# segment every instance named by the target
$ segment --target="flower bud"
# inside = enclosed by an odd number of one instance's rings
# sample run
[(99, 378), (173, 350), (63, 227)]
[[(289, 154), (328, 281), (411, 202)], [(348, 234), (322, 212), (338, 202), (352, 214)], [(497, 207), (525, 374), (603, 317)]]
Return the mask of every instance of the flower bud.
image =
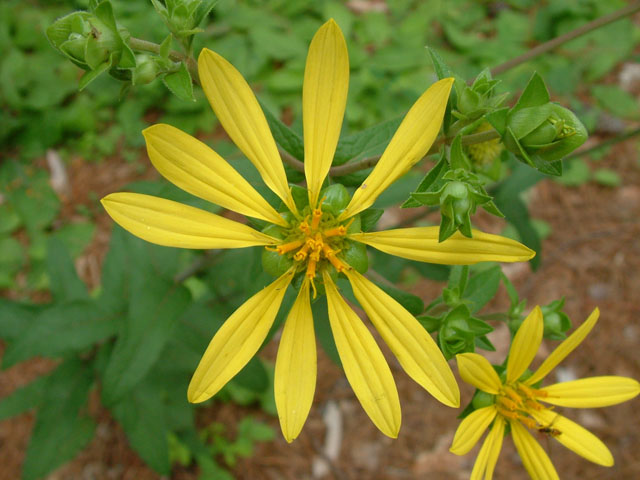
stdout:
[(552, 302), (547, 305), (541, 307), (543, 315), (544, 331), (544, 337), (553, 340), (562, 340), (566, 338), (566, 333), (571, 327), (571, 322), (569, 318), (562, 310), (564, 303), (564, 298)]
[(346, 208), (351, 198), (346, 188), (341, 184), (334, 184), (327, 187), (321, 192), (320, 197), (323, 201), (321, 207), (323, 211), (330, 213), (336, 216)]
[(153, 57), (145, 54), (136, 55), (136, 67), (133, 72), (133, 84), (148, 84), (155, 80), (158, 72), (158, 67)]

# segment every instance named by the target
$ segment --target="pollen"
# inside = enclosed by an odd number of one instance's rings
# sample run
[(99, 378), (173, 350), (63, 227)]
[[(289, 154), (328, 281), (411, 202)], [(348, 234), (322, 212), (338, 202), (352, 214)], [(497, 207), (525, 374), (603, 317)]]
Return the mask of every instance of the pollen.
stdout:
[(535, 413), (545, 410), (550, 410), (550, 408), (543, 405), (537, 401), (537, 398), (546, 397), (546, 392), (533, 388), (518, 382), (514, 382), (513, 384), (504, 384), (496, 398), (496, 407), (499, 414), (508, 419), (517, 420), (530, 429), (539, 429), (540, 425), (535, 421), (533, 417)]
[(312, 209), (308, 209), (302, 213), (302, 219), (297, 224), (293, 224), (286, 232), (284, 239), (280, 245), (265, 247), (269, 250), (274, 251), (281, 255), (285, 255), (292, 259), (296, 267), (296, 272), (302, 274), (311, 284), (315, 298), (316, 292), (315, 277), (328, 269), (343, 273), (351, 268), (341, 256), (341, 252), (348, 246), (347, 234), (353, 218), (346, 222), (341, 222), (330, 213), (324, 211), (320, 207)]

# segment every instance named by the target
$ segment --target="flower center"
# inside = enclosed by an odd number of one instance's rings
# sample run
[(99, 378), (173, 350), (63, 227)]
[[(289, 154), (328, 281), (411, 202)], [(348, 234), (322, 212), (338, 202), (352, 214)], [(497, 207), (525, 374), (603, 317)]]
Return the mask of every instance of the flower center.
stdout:
[(531, 412), (550, 409), (539, 403), (536, 398), (546, 397), (546, 392), (536, 389), (530, 387), (518, 382), (512, 384), (504, 384), (496, 398), (496, 407), (499, 413), (503, 416), (510, 419), (518, 420), (530, 429), (537, 429), (541, 431), (544, 427), (536, 422), (536, 420), (532, 417)]
[(305, 277), (310, 281), (314, 291), (314, 299), (316, 295), (314, 280), (317, 274), (331, 265), (340, 273), (352, 268), (337, 256), (344, 246), (348, 229), (353, 219), (345, 223), (339, 223), (332, 214), (323, 211), (319, 208), (315, 208), (298, 223), (293, 225), (288, 232), (285, 243), (275, 247), (265, 247), (282, 255), (287, 255), (292, 258), (296, 267), (296, 272), (305, 272)]

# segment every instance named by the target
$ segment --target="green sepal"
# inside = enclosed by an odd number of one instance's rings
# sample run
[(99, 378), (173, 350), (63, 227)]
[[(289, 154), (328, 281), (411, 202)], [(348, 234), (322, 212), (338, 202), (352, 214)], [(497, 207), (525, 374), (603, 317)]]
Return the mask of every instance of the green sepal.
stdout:
[(328, 186), (321, 191), (320, 198), (323, 199), (320, 210), (325, 211), (337, 216), (346, 208), (351, 198), (348, 191), (342, 184), (337, 183)]
[(338, 255), (341, 258), (358, 272), (364, 274), (368, 269), (368, 256), (365, 244), (358, 242), (346, 240), (345, 245)]
[(370, 208), (363, 211), (359, 214), (361, 221), (361, 230), (364, 232), (370, 231), (376, 224), (384, 212), (384, 209), (376, 208)]

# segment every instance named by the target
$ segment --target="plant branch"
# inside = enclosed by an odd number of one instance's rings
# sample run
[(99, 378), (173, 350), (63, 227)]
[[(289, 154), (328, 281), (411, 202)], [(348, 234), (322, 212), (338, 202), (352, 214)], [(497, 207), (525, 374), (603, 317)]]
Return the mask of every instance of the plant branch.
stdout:
[[(372, 167), (377, 164), (381, 155), (369, 157), (361, 160), (330, 168), (329, 175), (337, 177)], [(481, 143), (501, 137), (498, 132), (493, 130), (462, 136), (462, 145), (469, 145)], [(304, 172), (304, 163), (294, 157), (280, 148), (280, 152), (283, 162), (300, 172)], [(433, 145), (424, 158), (438, 152), (439, 148), (446, 140), (444, 137), (440, 137)]]
[(640, 2), (634, 2), (628, 6), (592, 21), (577, 28), (569, 32), (539, 45), (519, 56), (505, 62), (491, 69), (491, 74), (495, 76), (505, 72), (519, 65), (553, 49), (563, 44), (615, 21), (634, 13), (640, 10)]

